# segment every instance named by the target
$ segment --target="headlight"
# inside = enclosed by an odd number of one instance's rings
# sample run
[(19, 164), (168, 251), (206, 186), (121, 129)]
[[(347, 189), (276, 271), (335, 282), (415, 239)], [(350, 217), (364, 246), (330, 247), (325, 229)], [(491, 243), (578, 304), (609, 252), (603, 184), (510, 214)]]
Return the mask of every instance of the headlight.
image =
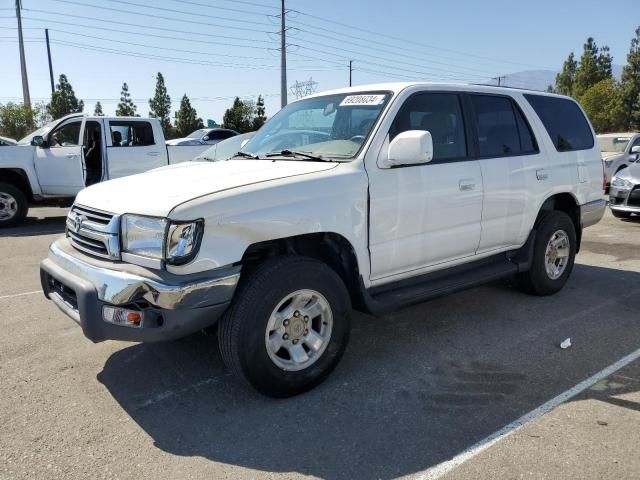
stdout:
[(122, 250), (129, 253), (158, 259), (162, 259), (165, 234), (167, 225), (167, 220), (163, 218), (140, 216), (127, 214), (122, 217), (121, 224), (121, 228)]
[(620, 189), (625, 190), (629, 190), (633, 187), (633, 183), (629, 180), (616, 176), (614, 176), (611, 183), (611, 186)]
[(166, 251), (166, 259), (168, 263), (176, 265), (187, 263), (193, 259), (197, 253), (202, 236), (204, 220), (197, 220), (193, 222), (183, 223), (170, 223), (167, 234)]

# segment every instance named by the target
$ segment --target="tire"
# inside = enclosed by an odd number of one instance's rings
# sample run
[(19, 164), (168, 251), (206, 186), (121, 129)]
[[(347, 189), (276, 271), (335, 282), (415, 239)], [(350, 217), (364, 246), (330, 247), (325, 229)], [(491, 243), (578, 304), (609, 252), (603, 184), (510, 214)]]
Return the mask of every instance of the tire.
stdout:
[[(529, 270), (517, 275), (518, 284), (522, 290), (535, 295), (543, 296), (555, 294), (563, 288), (569, 277), (574, 265), (577, 244), (574, 224), (566, 213), (559, 211), (551, 211), (543, 215), (538, 224), (534, 246), (532, 262)], [(562, 253), (555, 260), (551, 258), (550, 262), (556, 266), (550, 265), (551, 273), (547, 267), (547, 248), (553, 239), (556, 245), (561, 246), (568, 242), (567, 255), (564, 262), (564, 266), (560, 268)], [(550, 255), (554, 256), (554, 250), (552, 246)], [(560, 248), (560, 253), (564, 249)]]
[[(264, 395), (279, 398), (285, 398), (305, 392), (321, 383), (337, 365), (347, 345), (350, 331), (351, 301), (346, 288), (341, 278), (324, 263), (306, 257), (284, 256), (267, 260), (246, 276), (238, 287), (231, 305), (218, 324), (218, 341), (223, 360), (228, 369)], [(300, 354), (300, 347), (304, 350), (307, 360)]]
[(0, 228), (15, 226), (22, 223), (28, 212), (28, 202), (26, 196), (22, 191), (11, 184), (0, 182)]
[(631, 217), (631, 213), (630, 212), (618, 211), (611, 209), (612, 215), (616, 218), (623, 219), (627, 219)]

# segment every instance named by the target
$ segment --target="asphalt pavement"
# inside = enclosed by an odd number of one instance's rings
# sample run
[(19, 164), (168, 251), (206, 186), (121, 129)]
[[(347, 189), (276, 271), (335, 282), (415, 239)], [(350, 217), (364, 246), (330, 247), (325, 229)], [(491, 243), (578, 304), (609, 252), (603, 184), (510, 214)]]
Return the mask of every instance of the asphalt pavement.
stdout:
[[(386, 479), (399, 477), (460, 479), (555, 478), (631, 479), (640, 477), (640, 360), (628, 361), (586, 388), (575, 390), (577, 385), (640, 350), (640, 218), (619, 221), (608, 213), (602, 222), (586, 231), (573, 274), (564, 291), (544, 299), (519, 293), (509, 281), (501, 281), (429, 302), (380, 318), (356, 314), (350, 344), (340, 365), (326, 382), (309, 393), (285, 401), (262, 397), (237, 382), (224, 368), (213, 337), (200, 334), (165, 344), (135, 344), (109, 341), (94, 345), (83, 337), (80, 329), (40, 293), (38, 265), (51, 241), (63, 233), (65, 209), (33, 209), (25, 226), (0, 232), (0, 479), (174, 478), (257, 479), (267, 478)], [(564, 400), (538, 415), (540, 407), (557, 398)], [(562, 350), (558, 345), (570, 336), (572, 347)], [(526, 420), (516, 428), (503, 430), (524, 416)]]

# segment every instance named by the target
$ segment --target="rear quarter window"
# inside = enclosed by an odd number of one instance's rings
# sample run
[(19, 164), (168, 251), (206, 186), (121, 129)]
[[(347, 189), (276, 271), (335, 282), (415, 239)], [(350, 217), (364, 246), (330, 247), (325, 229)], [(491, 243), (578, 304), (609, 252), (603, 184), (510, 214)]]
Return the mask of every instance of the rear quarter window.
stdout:
[(524, 96), (541, 120), (557, 151), (562, 152), (591, 149), (595, 143), (589, 124), (581, 110), (575, 102), (565, 98), (526, 94)]

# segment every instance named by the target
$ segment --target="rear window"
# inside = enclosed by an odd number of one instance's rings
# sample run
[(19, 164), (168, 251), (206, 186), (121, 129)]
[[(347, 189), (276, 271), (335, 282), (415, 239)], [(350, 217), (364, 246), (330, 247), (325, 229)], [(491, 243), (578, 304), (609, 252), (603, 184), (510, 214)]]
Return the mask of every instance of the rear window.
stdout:
[(594, 139), (587, 120), (577, 104), (572, 100), (548, 96), (525, 94), (525, 97), (540, 118), (544, 126), (551, 138), (557, 151), (561, 152), (590, 149), (594, 146)]

